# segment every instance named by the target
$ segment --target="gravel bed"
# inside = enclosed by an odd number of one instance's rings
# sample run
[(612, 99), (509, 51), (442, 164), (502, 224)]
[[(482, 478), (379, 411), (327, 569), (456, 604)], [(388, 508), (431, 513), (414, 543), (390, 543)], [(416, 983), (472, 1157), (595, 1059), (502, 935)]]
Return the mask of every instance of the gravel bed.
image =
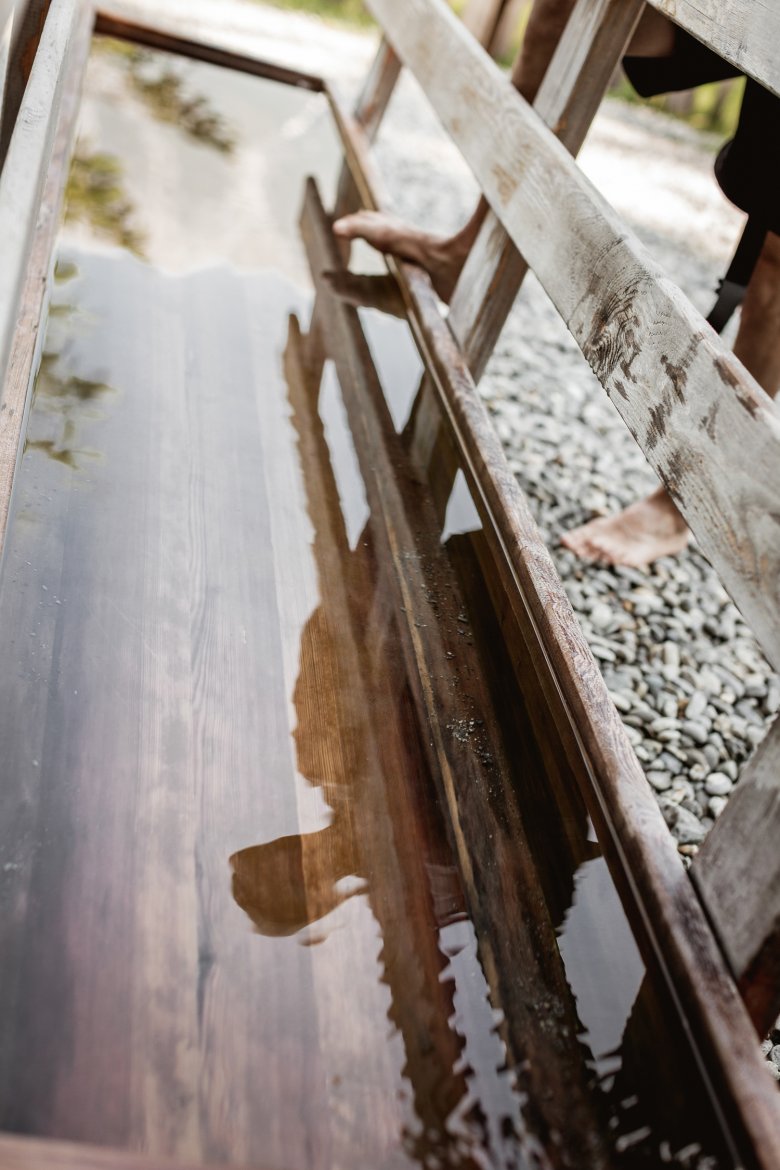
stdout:
[[(591, 647), (681, 854), (688, 862), (727, 803), (742, 768), (780, 707), (780, 684), (704, 556), (693, 546), (677, 558), (660, 560), (647, 570), (586, 566), (558, 543), (561, 533), (593, 517), (614, 512), (655, 486), (655, 477), (536, 280), (528, 278), (480, 388), (514, 472), (527, 497)], [(583, 153), (583, 166), (624, 215), (655, 258), (700, 308), (707, 308), (740, 230), (741, 216), (723, 200), (712, 177), (713, 142), (652, 110), (608, 102)], [(449, 231), (473, 208), (477, 188), (461, 159), (446, 140), (414, 83), (406, 79), (392, 105), (379, 145), (384, 172), (398, 211), (416, 222)]]

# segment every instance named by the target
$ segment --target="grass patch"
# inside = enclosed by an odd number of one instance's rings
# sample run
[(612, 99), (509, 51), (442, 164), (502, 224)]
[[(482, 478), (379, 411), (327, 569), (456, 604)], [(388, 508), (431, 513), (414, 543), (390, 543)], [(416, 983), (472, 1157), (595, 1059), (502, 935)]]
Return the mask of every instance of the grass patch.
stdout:
[(305, 12), (334, 23), (348, 24), (354, 27), (365, 28), (375, 28), (375, 23), (365, 7), (362, 0), (256, 0), (266, 6), (288, 10)]

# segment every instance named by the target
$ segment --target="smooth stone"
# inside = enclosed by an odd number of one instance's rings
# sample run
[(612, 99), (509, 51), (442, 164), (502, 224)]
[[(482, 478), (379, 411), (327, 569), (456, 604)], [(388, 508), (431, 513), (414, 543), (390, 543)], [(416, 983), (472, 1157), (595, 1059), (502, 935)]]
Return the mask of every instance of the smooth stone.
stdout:
[(707, 778), (704, 786), (707, 793), (713, 797), (722, 797), (727, 795), (733, 789), (733, 782), (728, 776), (721, 772), (712, 772)]
[(707, 743), (709, 732), (709, 727), (705, 723), (698, 721), (687, 719), (682, 722), (681, 729), (683, 733), (687, 735), (696, 743), (702, 745)]
[(711, 796), (707, 804), (707, 807), (713, 818), (717, 819), (721, 814), (725, 808), (728, 802), (726, 798), (722, 796)]
[(672, 777), (666, 772), (656, 770), (647, 772), (647, 779), (656, 792), (661, 792), (667, 791), (672, 786)]
[(695, 691), (688, 702), (685, 712), (687, 718), (695, 720), (704, 713), (708, 704), (708, 699), (706, 694), (702, 691)]

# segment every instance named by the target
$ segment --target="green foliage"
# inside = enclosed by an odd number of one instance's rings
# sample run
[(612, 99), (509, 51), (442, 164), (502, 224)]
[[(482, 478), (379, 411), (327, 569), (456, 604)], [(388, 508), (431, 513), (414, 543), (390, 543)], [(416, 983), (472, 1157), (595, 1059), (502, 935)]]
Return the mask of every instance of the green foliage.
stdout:
[(120, 161), (109, 153), (91, 150), (87, 143), (81, 142), (78, 146), (71, 162), (65, 197), (65, 220), (71, 222), (80, 221), (87, 222), (101, 235), (139, 255), (143, 255), (143, 236), (133, 225), (135, 210), (123, 187), (123, 170)]

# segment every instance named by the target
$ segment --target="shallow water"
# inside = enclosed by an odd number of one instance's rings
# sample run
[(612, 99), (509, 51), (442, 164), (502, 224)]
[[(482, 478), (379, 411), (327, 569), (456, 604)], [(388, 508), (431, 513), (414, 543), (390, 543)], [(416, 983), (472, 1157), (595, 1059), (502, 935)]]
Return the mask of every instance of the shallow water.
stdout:
[[(2, 808), (0, 1119), (1, 1128), (143, 1150), (158, 1155), (269, 1167), (464, 1167), (729, 1165), (722, 1138), (670, 1009), (653, 990), (582, 807), (556, 790), (491, 611), (476, 567), (483, 536), (461, 473), (436, 511), (405, 460), (402, 432), (413, 417), (420, 364), (403, 323), (361, 313), (381, 382), (407, 543), (399, 548), (418, 592), (404, 600), (385, 556), (378, 505), (395, 486), (375, 483), (365, 445), (353, 438), (354, 398), (340, 380), (344, 354), (328, 353), (314, 383), (296, 373), (295, 313), (305, 327), (313, 298), (296, 222), (307, 168), (330, 189), (339, 164), (320, 99), (259, 81), (97, 47), (82, 117), (70, 222), (60, 237), (58, 270), (0, 587)], [(458, 765), (449, 779), (439, 771), (409, 650), (412, 627), (423, 656), (443, 650), (430, 682), (447, 709), (444, 756)]]

